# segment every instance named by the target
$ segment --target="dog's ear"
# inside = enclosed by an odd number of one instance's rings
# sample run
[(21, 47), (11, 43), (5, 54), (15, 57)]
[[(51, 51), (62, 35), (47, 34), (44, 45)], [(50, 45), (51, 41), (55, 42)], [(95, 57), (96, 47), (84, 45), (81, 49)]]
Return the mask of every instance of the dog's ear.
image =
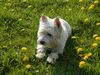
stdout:
[(47, 22), (47, 17), (45, 16), (41, 16), (40, 21), (45, 22)]
[(55, 24), (59, 29), (61, 26), (61, 22), (60, 24), (59, 18), (55, 18), (54, 22), (54, 26)]
[(58, 17), (54, 19), (54, 24), (57, 31), (58, 32), (62, 32), (62, 28), (61, 23), (59, 18)]

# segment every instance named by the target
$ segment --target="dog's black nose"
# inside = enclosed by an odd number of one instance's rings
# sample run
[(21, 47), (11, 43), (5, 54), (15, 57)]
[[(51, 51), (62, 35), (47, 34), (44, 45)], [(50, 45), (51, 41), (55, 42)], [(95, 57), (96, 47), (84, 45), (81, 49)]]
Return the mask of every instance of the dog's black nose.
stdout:
[(41, 42), (39, 43), (44, 45), (46, 43), (43, 41), (39, 41)]

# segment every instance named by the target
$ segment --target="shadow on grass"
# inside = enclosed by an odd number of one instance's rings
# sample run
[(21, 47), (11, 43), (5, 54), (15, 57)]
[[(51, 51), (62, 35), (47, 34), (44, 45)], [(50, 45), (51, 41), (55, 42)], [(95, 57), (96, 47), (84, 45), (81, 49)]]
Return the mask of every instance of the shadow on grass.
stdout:
[(69, 39), (66, 44), (64, 54), (61, 56), (57, 62), (58, 63), (54, 66), (56, 67), (55, 70), (54, 75), (68, 75), (66, 74), (70, 75), (74, 74), (72, 75), (76, 74), (74, 73), (77, 72), (78, 65), (77, 67), (79, 60), (79, 59), (76, 53), (75, 48), (75, 46), (78, 44), (73, 40)]
[(94, 75), (96, 74), (85, 69), (80, 69), (78, 65), (79, 65), (80, 59), (77, 54), (76, 51), (75, 47), (77, 46), (77, 42), (75, 40), (69, 39), (66, 44), (65, 49), (63, 56), (61, 56), (55, 65), (55, 70), (53, 74), (54, 75)]

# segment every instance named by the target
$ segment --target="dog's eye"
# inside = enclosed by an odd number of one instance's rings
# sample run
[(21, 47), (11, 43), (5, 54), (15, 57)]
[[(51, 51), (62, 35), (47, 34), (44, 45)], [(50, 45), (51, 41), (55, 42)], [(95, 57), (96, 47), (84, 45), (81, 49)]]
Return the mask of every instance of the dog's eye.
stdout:
[(49, 36), (53, 36), (49, 33), (47, 35)]

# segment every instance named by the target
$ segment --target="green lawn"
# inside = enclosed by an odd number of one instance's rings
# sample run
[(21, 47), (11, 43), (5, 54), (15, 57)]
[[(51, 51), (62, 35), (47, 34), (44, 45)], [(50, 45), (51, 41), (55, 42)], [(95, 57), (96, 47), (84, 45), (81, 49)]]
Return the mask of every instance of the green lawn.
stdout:
[[(98, 1), (94, 3), (95, 0), (84, 0), (80, 3), (79, 0), (0, 0), (0, 75), (100, 75), (100, 10), (99, 5), (100, 7), (100, 1), (98, 4)], [(56, 63), (57, 64), (52, 65), (47, 63), (45, 58), (41, 60), (35, 58), (35, 54), (36, 50), (35, 51), (37, 37), (37, 33), (39, 22), (40, 17), (42, 14), (46, 15), (52, 18), (59, 16), (64, 19), (68, 21), (68, 22), (71, 26), (73, 30), (73, 33), (71, 38), (67, 41), (64, 53), (64, 55), (60, 57)], [(92, 55), (85, 60), (84, 57), (87, 53), (92, 53)], [(82, 61), (86, 62), (80, 66), (84, 66), (81, 69), (78, 64)], [(26, 61), (23, 61), (23, 56), (26, 56), (30, 59)], [(22, 47), (25, 47), (29, 50), (23, 51), (21, 50)], [(84, 50), (78, 53), (76, 50), (80, 48)], [(28, 64), (32, 65), (28, 68), (25, 66)], [(92, 47), (93, 42), (96, 45)], [(99, 37), (98, 40), (94, 38)], [(92, 6), (90, 5), (93, 4)]]

